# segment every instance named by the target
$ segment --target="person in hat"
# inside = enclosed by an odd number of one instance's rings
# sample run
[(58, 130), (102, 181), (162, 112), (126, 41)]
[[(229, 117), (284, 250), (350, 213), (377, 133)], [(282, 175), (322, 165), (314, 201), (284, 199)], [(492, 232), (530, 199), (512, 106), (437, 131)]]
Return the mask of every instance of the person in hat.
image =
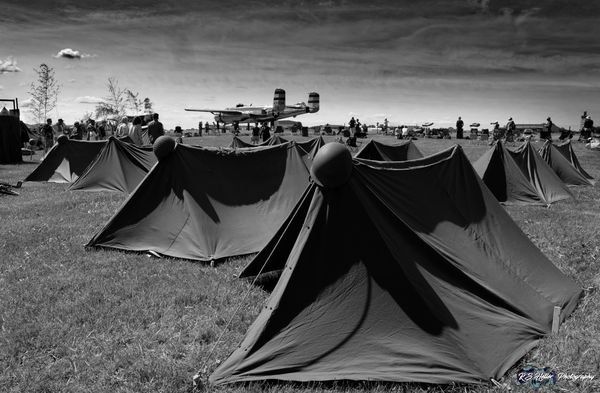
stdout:
[(540, 140), (552, 140), (551, 134), (553, 126), (553, 122), (549, 116), (544, 124), (542, 132), (540, 134)]
[(512, 117), (509, 117), (508, 122), (506, 125), (506, 142), (512, 142), (514, 141), (514, 137), (516, 130), (516, 125)]

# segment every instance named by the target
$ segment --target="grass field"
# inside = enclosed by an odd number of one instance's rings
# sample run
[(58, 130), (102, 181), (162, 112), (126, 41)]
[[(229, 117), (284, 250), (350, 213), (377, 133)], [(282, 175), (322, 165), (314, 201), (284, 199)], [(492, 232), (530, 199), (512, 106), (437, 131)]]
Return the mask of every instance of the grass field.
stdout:
[[(173, 259), (159, 259), (140, 254), (84, 249), (84, 245), (118, 209), (126, 198), (118, 193), (68, 192), (65, 185), (49, 183), (25, 183), (18, 196), (0, 196), (0, 392), (191, 392), (192, 377), (206, 363), (205, 377), (234, 350), (269, 294), (236, 278), (236, 273), (248, 262), (249, 257), (232, 259), (216, 267)], [(559, 372), (596, 375), (594, 380), (581, 383), (561, 381), (555, 386), (543, 387), (541, 391), (600, 392), (600, 252), (600, 189), (596, 187), (572, 188), (577, 199), (559, 202), (549, 207), (506, 207), (507, 211), (535, 244), (565, 273), (586, 289), (586, 294), (573, 314), (561, 327), (558, 335), (546, 338), (517, 365), (547, 366)], [(490, 385), (434, 386), (410, 384), (354, 383), (310, 384), (258, 384), (208, 387), (209, 391), (314, 392), (471, 392), (532, 391), (531, 387), (516, 386), (514, 367), (501, 381), (506, 387)], [(40, 155), (20, 165), (0, 166), (0, 181), (15, 183), (33, 170)], [(600, 153), (587, 150), (580, 144), (574, 144), (580, 161), (592, 176), (600, 179)], [(455, 140), (416, 140), (417, 147), (425, 153), (433, 153), (454, 144)], [(489, 147), (482, 142), (461, 141), (469, 158), (474, 161)], [(206, 145), (223, 146), (230, 142), (231, 136), (206, 136), (189, 142)], [(210, 352), (221, 332), (223, 336), (210, 357)]]

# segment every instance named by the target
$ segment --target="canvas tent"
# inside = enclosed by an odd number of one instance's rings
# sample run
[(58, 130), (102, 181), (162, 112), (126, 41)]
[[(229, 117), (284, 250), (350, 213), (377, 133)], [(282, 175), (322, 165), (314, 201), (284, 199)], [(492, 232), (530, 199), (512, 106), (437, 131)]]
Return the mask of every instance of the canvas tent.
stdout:
[(20, 122), (18, 117), (11, 114), (5, 107), (0, 110), (0, 164), (12, 164), (22, 162), (22, 155), (21, 148), (23, 144), (22, 134)]
[(292, 142), (270, 147), (231, 150), (213, 149), (181, 145), (155, 165), (125, 203), (100, 232), (89, 242), (89, 246), (135, 251), (151, 251), (162, 255), (202, 261), (209, 261), (234, 256), (258, 252), (276, 231), (293, 208), (308, 183), (309, 175), (298, 150)]
[(133, 144), (127, 143), (111, 136), (105, 145), (85, 171), (81, 174), (77, 180), (70, 185), (69, 190), (76, 190), (101, 191), (103, 190), (118, 191), (126, 193), (130, 193), (134, 190), (157, 160), (155, 155), (151, 146), (140, 147)]
[(509, 150), (511, 155), (529, 181), (536, 189), (545, 202), (548, 204), (565, 199), (572, 198), (572, 194), (568, 188), (539, 154), (534, 148), (528, 140), (514, 150)]
[(107, 143), (106, 141), (83, 141), (66, 139), (61, 138), (46, 154), (41, 162), (32, 173), (28, 175), (25, 181), (53, 182), (58, 183), (70, 183), (74, 181), (79, 177)]
[(355, 160), (349, 180), (338, 188), (323, 188), (312, 183), (302, 199), (301, 225), (278, 233), (286, 249), (278, 253), (275, 265), (284, 266), (282, 275), (266, 304), (237, 349), (209, 378), (215, 384), (262, 380), (313, 381), (330, 380), (366, 380), (438, 383), (477, 383), (500, 377), (544, 335), (550, 331), (554, 306), (561, 307), (561, 319), (567, 317), (576, 306), (581, 290), (573, 281), (566, 277), (536, 248), (502, 208), (477, 176), (461, 148), (457, 146), (430, 157), (406, 162), (379, 162)]
[(593, 179), (581, 166), (574, 151), (570, 140), (557, 145), (547, 140), (540, 150), (541, 156), (556, 173), (561, 180), (567, 184), (578, 185), (594, 185)]
[(289, 141), (283, 138), (278, 135), (273, 135), (266, 141), (262, 142), (258, 144), (249, 143), (245, 141), (237, 136), (233, 136), (232, 141), (230, 145), (231, 148), (244, 148), (262, 146), (269, 146), (276, 145), (288, 142)]
[(510, 152), (501, 141), (497, 141), (486, 153), (473, 164), (475, 170), (499, 202), (507, 204), (541, 204), (546, 205), (558, 200), (571, 197), (570, 192), (562, 182), (528, 143), (522, 145), (519, 152)]
[(376, 141), (372, 139), (361, 148), (355, 157), (365, 159), (380, 161), (401, 161), (410, 160), (423, 157), (422, 153), (418, 149), (410, 140), (387, 144)]

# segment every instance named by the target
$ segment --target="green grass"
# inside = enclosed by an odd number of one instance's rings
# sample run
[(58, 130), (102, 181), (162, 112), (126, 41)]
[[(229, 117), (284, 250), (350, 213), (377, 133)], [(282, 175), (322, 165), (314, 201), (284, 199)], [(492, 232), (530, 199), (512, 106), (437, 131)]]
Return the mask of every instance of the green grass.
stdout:
[[(206, 376), (238, 345), (268, 296), (266, 292), (234, 277), (250, 258), (235, 258), (213, 268), (204, 264), (172, 259), (158, 259), (141, 254), (88, 250), (83, 247), (121, 205), (126, 197), (116, 193), (68, 192), (65, 185), (47, 183), (25, 183), (18, 196), (0, 196), (0, 392), (189, 392), (194, 374), (206, 363)], [(596, 374), (596, 380), (578, 385), (564, 382), (542, 391), (600, 392), (600, 312), (598, 306), (600, 299), (600, 239), (597, 235), (600, 224), (600, 192), (597, 187), (574, 188), (577, 199), (560, 202), (549, 207), (508, 207), (507, 211), (530, 238), (559, 268), (585, 288), (591, 288), (574, 313), (562, 326), (558, 335), (546, 338), (519, 363), (550, 367), (558, 371)], [(338, 382), (327, 384), (258, 384), (210, 387), (210, 391), (311, 392), (498, 392), (506, 390), (492, 386), (434, 386), (411, 384), (349, 383)], [(0, 167), (0, 180), (15, 183), (35, 168), (36, 156), (33, 163)], [(584, 168), (600, 179), (600, 153), (588, 151), (576, 143), (575, 147)], [(451, 145), (455, 140), (416, 140), (417, 146), (425, 153), (433, 153)], [(462, 141), (466, 154), (474, 161), (489, 147), (483, 142)], [(230, 142), (231, 136), (190, 138), (187, 143), (222, 146)], [(530, 387), (516, 387), (514, 368), (501, 380), (515, 391), (532, 391)], [(209, 358), (209, 352), (222, 332), (223, 337)]]

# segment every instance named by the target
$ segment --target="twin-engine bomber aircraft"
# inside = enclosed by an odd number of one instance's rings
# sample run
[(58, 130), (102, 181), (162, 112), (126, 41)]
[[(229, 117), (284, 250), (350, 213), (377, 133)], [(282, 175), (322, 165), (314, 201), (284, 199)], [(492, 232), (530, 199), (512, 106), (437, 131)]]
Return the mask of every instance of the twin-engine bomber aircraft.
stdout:
[(234, 108), (227, 108), (223, 110), (213, 109), (185, 109), (186, 111), (209, 112), (215, 115), (214, 119), (218, 123), (228, 124), (235, 123), (246, 122), (250, 123), (269, 122), (308, 113), (315, 113), (319, 111), (319, 94), (315, 92), (309, 93), (308, 105), (303, 102), (293, 105), (287, 106), (285, 102), (285, 91), (279, 88), (275, 90), (274, 97), (273, 106), (263, 106), (261, 107), (238, 105)]

